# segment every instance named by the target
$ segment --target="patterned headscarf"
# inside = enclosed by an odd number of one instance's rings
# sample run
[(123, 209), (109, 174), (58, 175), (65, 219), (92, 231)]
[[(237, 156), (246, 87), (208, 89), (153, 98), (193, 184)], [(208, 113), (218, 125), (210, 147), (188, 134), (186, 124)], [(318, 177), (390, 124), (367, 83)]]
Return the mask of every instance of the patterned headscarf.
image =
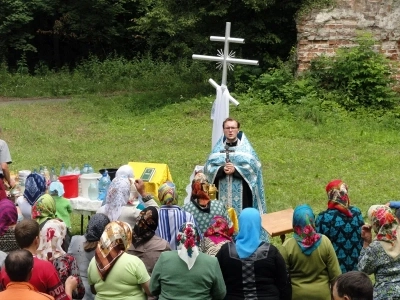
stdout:
[(37, 201), (39, 197), (45, 193), (46, 189), (46, 182), (45, 178), (41, 175), (36, 173), (33, 173), (28, 175), (26, 179), (25, 184), (24, 196), (25, 198), (31, 206)]
[(187, 265), (189, 270), (192, 268), (199, 254), (199, 250), (198, 247), (200, 243), (200, 236), (198, 230), (194, 224), (190, 222), (185, 222), (187, 223), (183, 223), (177, 236), (177, 245), (178, 255)]
[(173, 205), (177, 203), (177, 199), (176, 188), (174, 183), (168, 181), (161, 185), (159, 189), (158, 190), (158, 198), (161, 204), (164, 205)]
[(149, 240), (153, 237), (158, 226), (158, 211), (154, 206), (150, 206), (141, 211), (139, 216), (136, 221), (135, 225), (133, 229), (132, 240), (134, 247), (138, 247), (139, 245), (144, 243)]
[(245, 208), (241, 213), (239, 217), (239, 232), (237, 236), (236, 243), (236, 249), (238, 254), (241, 259), (247, 258), (253, 254), (259, 246), (261, 242), (260, 236), (261, 234), (261, 219), (260, 214), (258, 210), (254, 208)]
[(107, 194), (105, 206), (105, 213), (111, 221), (116, 221), (120, 216), (122, 211), (122, 207), (126, 205), (128, 202), (130, 194), (130, 183), (128, 179), (123, 177), (116, 177), (111, 183), (108, 189)]
[(57, 219), (53, 219), (46, 222), (46, 223), (41, 230), (39, 236), (40, 242), (39, 246), (37, 250), (37, 257), (40, 259), (47, 260), (51, 261), (67, 253), (62, 249), (62, 245), (67, 232), (67, 228), (65, 223)]
[(205, 231), (204, 236), (209, 238), (216, 244), (226, 240), (232, 241), (232, 237), (229, 233), (229, 225), (227, 221), (224, 217), (220, 216), (216, 216), (214, 217), (213, 217), (207, 230)]
[(60, 197), (62, 197), (64, 195), (65, 191), (64, 192), (64, 187), (63, 183), (62, 183), (58, 181), (54, 182), (51, 182), (50, 186), (49, 187), (49, 192), (52, 194), (56, 194)]
[(368, 216), (372, 224), (372, 228), (376, 234), (375, 239), (380, 242), (384, 249), (387, 254), (392, 257), (395, 258), (400, 255), (400, 248), (399, 237), (397, 233), (398, 228), (399, 224), (396, 218), (389, 207), (385, 205), (374, 205), (369, 208), (368, 212)]
[(343, 181), (339, 180), (334, 180), (330, 182), (329, 182), (327, 186), (326, 185), (326, 190), (328, 197), (328, 208), (331, 209), (335, 209), (341, 212), (347, 216), (352, 218), (352, 214), (349, 208), (350, 202), (348, 195), (348, 187)]
[(0, 202), (0, 237), (7, 231), (9, 226), (15, 225), (17, 222), (18, 216), (17, 209), (14, 203), (11, 201), (7, 199), (2, 199)]
[(44, 221), (57, 218), (56, 217), (56, 207), (54, 199), (48, 194), (45, 194), (39, 198), (33, 206), (32, 209), (32, 219), (36, 220), (39, 224), (39, 225), (43, 223)]
[(107, 224), (111, 222), (110, 221), (109, 218), (104, 214), (98, 213), (91, 217), (87, 227), (86, 232), (84, 235), (88, 243), (89, 242), (95, 242), (99, 241)]
[(119, 221), (113, 221), (106, 226), (95, 251), (95, 259), (97, 268), (103, 281), (105, 281), (108, 274), (117, 260), (130, 246), (132, 239), (132, 231), (130, 225), (127, 223)]
[(293, 220), (294, 238), (304, 254), (308, 256), (320, 245), (321, 241), (321, 235), (315, 231), (315, 216), (310, 206), (305, 204), (304, 205), (300, 205), (295, 208), (293, 216)]
[(130, 178), (134, 178), (134, 174), (133, 169), (130, 165), (122, 165), (116, 172), (115, 178), (116, 177), (121, 177)]

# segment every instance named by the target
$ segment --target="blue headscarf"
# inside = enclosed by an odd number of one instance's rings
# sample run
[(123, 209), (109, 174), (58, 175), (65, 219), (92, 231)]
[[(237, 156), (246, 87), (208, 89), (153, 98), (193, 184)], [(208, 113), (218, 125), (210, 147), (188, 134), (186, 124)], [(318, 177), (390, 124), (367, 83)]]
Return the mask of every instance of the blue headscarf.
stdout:
[(28, 175), (26, 179), (25, 184), (24, 196), (30, 205), (32, 205), (37, 201), (39, 197), (45, 193), (46, 189), (46, 182), (45, 178), (41, 175), (36, 173), (33, 173)]
[(306, 204), (300, 205), (295, 208), (293, 216), (293, 220), (294, 238), (304, 254), (308, 256), (320, 245), (322, 236), (315, 231), (315, 216), (310, 206)]
[(239, 217), (239, 232), (237, 236), (236, 243), (236, 249), (238, 254), (241, 259), (247, 258), (253, 254), (259, 246), (262, 241), (260, 240), (261, 228), (261, 219), (260, 214), (258, 210), (254, 208), (245, 208), (241, 213)]

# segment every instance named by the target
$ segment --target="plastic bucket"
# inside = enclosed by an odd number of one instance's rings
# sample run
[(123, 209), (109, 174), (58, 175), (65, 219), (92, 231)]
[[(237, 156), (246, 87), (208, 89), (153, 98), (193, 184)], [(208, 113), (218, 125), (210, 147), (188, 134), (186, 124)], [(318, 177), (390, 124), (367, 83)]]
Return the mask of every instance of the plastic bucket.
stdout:
[(107, 168), (105, 169), (100, 169), (99, 172), (101, 174), (103, 174), (106, 169), (107, 171), (111, 181), (115, 178), (116, 173), (118, 169), (119, 168)]
[(88, 189), (90, 185), (92, 182), (96, 184), (97, 187), (98, 183), (98, 179), (101, 178), (102, 175), (98, 173), (90, 173), (88, 174), (82, 174), (79, 179), (80, 183), (80, 196), (84, 197), (89, 199)]
[(64, 185), (64, 192), (65, 190), (64, 197), (67, 198), (73, 198), (78, 197), (78, 181), (79, 175), (64, 175), (66, 176), (61, 176), (57, 179)]

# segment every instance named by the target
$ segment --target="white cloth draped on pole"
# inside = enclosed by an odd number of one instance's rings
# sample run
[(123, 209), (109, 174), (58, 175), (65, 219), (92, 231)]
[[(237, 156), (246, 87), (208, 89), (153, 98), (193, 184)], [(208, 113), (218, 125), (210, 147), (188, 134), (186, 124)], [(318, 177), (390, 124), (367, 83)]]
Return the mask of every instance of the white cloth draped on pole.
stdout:
[(222, 85), (217, 87), (217, 95), (212, 107), (211, 116), (212, 121), (213, 119), (212, 142), (212, 146), (213, 148), (219, 139), (223, 134), (223, 130), (222, 125), (225, 119), (229, 117), (229, 100), (230, 94), (226, 86)]

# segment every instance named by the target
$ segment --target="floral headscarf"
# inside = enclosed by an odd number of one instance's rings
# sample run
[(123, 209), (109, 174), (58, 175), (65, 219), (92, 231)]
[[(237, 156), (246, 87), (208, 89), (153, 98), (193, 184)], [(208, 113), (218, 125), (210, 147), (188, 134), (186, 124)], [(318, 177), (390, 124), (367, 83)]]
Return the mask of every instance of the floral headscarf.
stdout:
[[(200, 175), (201, 176), (196, 175), (192, 182), (192, 190), (191, 197), (190, 199), (195, 206), (202, 211), (208, 213), (210, 212), (210, 198), (208, 192), (209, 191), (204, 190), (204, 185), (208, 184), (207, 180), (204, 181), (202, 176)], [(197, 174), (201, 174), (203, 173), (199, 173)]]
[(132, 238), (132, 242), (134, 247), (138, 247), (139, 245), (144, 243), (149, 240), (153, 237), (158, 226), (158, 211), (154, 206), (150, 206), (141, 211), (139, 216), (136, 221), (135, 225), (133, 229)]
[(375, 239), (380, 242), (387, 254), (394, 258), (400, 255), (400, 247), (399, 238), (397, 232), (399, 224), (396, 218), (389, 207), (385, 205), (374, 205), (369, 208), (368, 212), (368, 216), (372, 224), (372, 228), (376, 234)]
[(328, 208), (331, 209), (335, 209), (341, 212), (347, 216), (352, 218), (352, 214), (349, 208), (350, 202), (348, 195), (348, 187), (343, 181), (339, 180), (334, 180), (330, 182), (329, 182), (327, 186), (326, 185), (326, 190), (328, 197)]
[(168, 181), (161, 185), (159, 189), (158, 190), (158, 198), (161, 204), (164, 205), (173, 205), (177, 203), (177, 199), (176, 188), (174, 183)]
[(294, 238), (304, 254), (309, 256), (316, 249), (317, 249), (321, 242), (321, 235), (315, 231), (315, 217), (313, 211), (309, 205), (304, 204), (296, 207), (293, 216), (293, 220)]
[(39, 198), (33, 206), (32, 209), (32, 219), (36, 220), (39, 224), (39, 225), (43, 223), (44, 221), (57, 218), (56, 217), (56, 207), (54, 199), (48, 194), (45, 194)]
[(209, 238), (216, 244), (226, 240), (232, 241), (232, 238), (230, 233), (229, 225), (227, 221), (224, 217), (220, 216), (216, 216), (214, 217), (213, 217), (207, 230), (205, 231), (204, 236)]
[(46, 223), (41, 230), (39, 235), (40, 241), (39, 246), (37, 250), (37, 257), (40, 259), (47, 260), (51, 261), (67, 253), (62, 249), (62, 245), (67, 232), (67, 228), (65, 223), (57, 219), (53, 219), (46, 222)]
[(86, 230), (85, 237), (87, 242), (95, 242), (99, 241), (102, 234), (106, 226), (110, 221), (108, 217), (104, 214), (98, 213), (91, 217)]
[(119, 221), (113, 221), (106, 226), (95, 251), (95, 259), (97, 268), (103, 281), (105, 281), (108, 274), (117, 260), (129, 247), (131, 243), (132, 239), (132, 231), (130, 225), (127, 223)]
[(36, 173), (33, 173), (28, 175), (26, 179), (25, 184), (24, 196), (25, 198), (31, 206), (37, 201), (39, 197), (45, 193), (46, 189), (46, 182), (45, 178), (41, 175)]
[(130, 194), (130, 183), (128, 179), (123, 177), (116, 177), (111, 183), (108, 189), (107, 194), (105, 206), (105, 213), (111, 221), (116, 221), (120, 216), (122, 211), (122, 207), (126, 205), (128, 202)]
[(192, 268), (199, 254), (199, 250), (198, 247), (200, 243), (200, 236), (198, 230), (194, 224), (190, 222), (185, 222), (181, 227), (179, 232), (177, 236), (177, 243), (178, 255), (187, 265), (189, 270)]
[(0, 202), (0, 237), (8, 230), (9, 226), (15, 225), (17, 222), (18, 216), (17, 209), (14, 203), (11, 201), (7, 199), (2, 199)]

